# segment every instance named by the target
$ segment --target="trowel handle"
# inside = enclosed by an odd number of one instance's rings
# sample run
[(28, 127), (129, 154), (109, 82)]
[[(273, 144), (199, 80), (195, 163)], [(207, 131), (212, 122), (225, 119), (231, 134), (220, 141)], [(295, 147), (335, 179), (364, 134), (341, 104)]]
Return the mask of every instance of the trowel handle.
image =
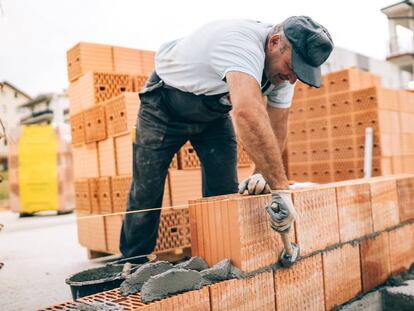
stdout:
[(282, 242), (283, 242), (285, 251), (290, 255), (294, 252), (293, 251), (290, 241), (289, 237), (289, 233), (279, 233), (281, 234)]

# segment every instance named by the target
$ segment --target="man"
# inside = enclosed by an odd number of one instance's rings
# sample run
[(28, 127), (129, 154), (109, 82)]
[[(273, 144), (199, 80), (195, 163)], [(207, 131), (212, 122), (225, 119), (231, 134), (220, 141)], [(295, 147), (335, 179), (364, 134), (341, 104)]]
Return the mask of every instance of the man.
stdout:
[[(290, 197), (285, 195), (282, 190), (289, 188), (281, 156), (286, 141), (288, 112), (293, 94), (294, 83), (298, 79), (314, 87), (320, 87), (321, 79), (320, 65), (327, 59), (333, 48), (332, 40), (327, 30), (307, 16), (294, 16), (275, 26), (248, 20), (229, 20), (213, 22), (202, 27), (187, 37), (164, 44), (156, 54), (155, 71), (140, 94), (141, 104), (137, 122), (136, 139), (133, 149), (133, 181), (129, 195), (127, 210), (132, 211), (161, 207), (165, 179), (170, 162), (174, 155), (187, 140), (191, 141), (201, 161), (203, 196), (211, 196), (238, 192), (237, 165), (237, 145), (232, 121), (229, 115), (231, 108), (238, 136), (255, 165), (257, 173), (240, 184), (239, 193), (247, 190), (249, 194), (268, 193), (272, 188), (272, 198), (286, 205), (290, 215), (282, 220), (272, 218), (272, 227), (278, 231), (288, 230), (296, 214)], [(155, 246), (159, 222), (160, 210), (126, 214), (122, 227), (120, 246), (123, 256), (127, 258), (151, 253)], [(262, 95), (267, 96), (267, 107), (263, 104)]]

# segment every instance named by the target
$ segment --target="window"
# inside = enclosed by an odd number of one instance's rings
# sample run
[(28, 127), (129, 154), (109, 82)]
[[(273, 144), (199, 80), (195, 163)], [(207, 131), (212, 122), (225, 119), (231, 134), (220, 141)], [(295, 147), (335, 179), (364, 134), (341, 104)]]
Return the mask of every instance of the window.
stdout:
[(17, 98), (18, 98), (18, 94), (17, 90), (14, 94), (14, 97)]

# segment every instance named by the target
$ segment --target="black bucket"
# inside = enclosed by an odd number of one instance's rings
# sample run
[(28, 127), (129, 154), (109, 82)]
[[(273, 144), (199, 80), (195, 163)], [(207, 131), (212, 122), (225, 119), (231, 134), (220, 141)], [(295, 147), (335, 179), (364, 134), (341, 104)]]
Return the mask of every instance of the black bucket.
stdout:
[(75, 274), (66, 279), (66, 283), (70, 285), (72, 296), (74, 301), (82, 297), (94, 294), (113, 289), (119, 287), (124, 280), (125, 279), (122, 275), (123, 265), (108, 265), (106, 266), (89, 269)]
[[(127, 261), (132, 258), (146, 257), (147, 262), (153, 262), (156, 258), (155, 254), (138, 256), (115, 261), (105, 266), (96, 268), (88, 269), (72, 275), (64, 281), (70, 286), (73, 299), (75, 301), (80, 298), (90, 295), (113, 289), (118, 288), (125, 279), (125, 274), (121, 273), (123, 272), (124, 264), (120, 264)], [(132, 273), (141, 266), (138, 264), (131, 264), (129, 272)]]

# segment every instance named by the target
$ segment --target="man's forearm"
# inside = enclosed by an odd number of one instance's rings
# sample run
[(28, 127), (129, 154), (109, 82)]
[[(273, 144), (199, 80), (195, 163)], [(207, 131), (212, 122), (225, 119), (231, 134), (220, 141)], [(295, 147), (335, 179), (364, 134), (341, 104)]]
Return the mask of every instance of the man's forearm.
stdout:
[(238, 134), (246, 150), (256, 165), (256, 170), (262, 173), (272, 189), (286, 189), (288, 186), (288, 182), (283, 164), (280, 146), (280, 143), (273, 132), (269, 117), (264, 106), (260, 105), (251, 105), (251, 108), (247, 110), (234, 111), (234, 119)]

